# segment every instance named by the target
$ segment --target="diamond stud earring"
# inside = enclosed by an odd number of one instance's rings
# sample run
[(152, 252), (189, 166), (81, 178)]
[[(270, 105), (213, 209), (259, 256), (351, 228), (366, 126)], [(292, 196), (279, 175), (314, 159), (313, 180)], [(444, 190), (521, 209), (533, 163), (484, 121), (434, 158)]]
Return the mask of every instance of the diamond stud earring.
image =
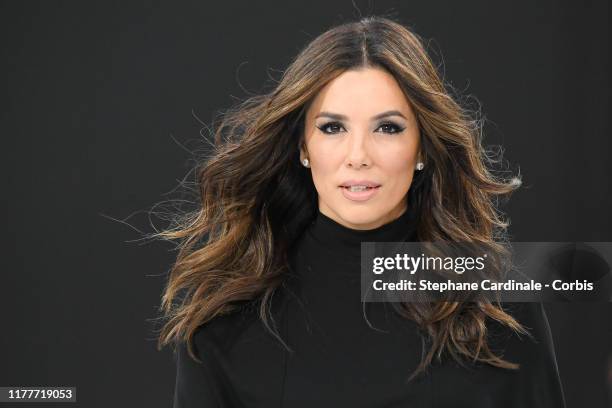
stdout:
[(306, 158), (302, 160), (302, 163), (304, 167), (309, 167), (309, 160)]
[(420, 171), (421, 170), (424, 168), (424, 163), (422, 162), (418, 162), (416, 165), (416, 169)]

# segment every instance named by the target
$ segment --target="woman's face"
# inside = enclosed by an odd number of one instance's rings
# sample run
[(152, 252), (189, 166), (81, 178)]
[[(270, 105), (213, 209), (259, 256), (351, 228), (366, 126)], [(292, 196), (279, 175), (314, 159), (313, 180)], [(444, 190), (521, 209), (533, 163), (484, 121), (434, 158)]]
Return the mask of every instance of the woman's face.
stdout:
[[(326, 85), (316, 96), (306, 112), (305, 127), (305, 147), (300, 152), (300, 159), (308, 158), (314, 184), (318, 193), (318, 203), (320, 212), (347, 227), (355, 229), (372, 229), (392, 221), (403, 213), (407, 206), (407, 193), (411, 184), (420, 149), (420, 136), (417, 122), (410, 105), (393, 76), (378, 67), (346, 71)], [(359, 192), (364, 187), (353, 187), (353, 191), (349, 191), (346, 186), (351, 184), (360, 185), (364, 184), (379, 186)]]

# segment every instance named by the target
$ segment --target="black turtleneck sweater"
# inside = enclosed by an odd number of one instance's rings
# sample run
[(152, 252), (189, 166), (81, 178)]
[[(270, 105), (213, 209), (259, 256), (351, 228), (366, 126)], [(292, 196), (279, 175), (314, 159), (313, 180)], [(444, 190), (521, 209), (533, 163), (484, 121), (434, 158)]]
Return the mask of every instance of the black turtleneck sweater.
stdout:
[(499, 325), (490, 323), (490, 345), (508, 360), (520, 364), (520, 370), (501, 369), (484, 364), (459, 365), (449, 357), (435, 362), (424, 374), (406, 382), (420, 361), (423, 350), (423, 338), (412, 321), (399, 317), (389, 303), (362, 303), (360, 287), (360, 242), (414, 241), (415, 221), (411, 210), (396, 219), (372, 230), (356, 230), (348, 228), (319, 212), (290, 252), (290, 271), (284, 284), (274, 295), (271, 310), (281, 337), (292, 351), (288, 351), (265, 327), (253, 308), (218, 317), (199, 327), (195, 333), (193, 347), (203, 364), (198, 364), (189, 357), (184, 343), (178, 346), (174, 408), (217, 407), (340, 407), (515, 408), (561, 408), (565, 406), (547, 318), (540, 303), (505, 303), (505, 308), (530, 330), (533, 338), (520, 337)]

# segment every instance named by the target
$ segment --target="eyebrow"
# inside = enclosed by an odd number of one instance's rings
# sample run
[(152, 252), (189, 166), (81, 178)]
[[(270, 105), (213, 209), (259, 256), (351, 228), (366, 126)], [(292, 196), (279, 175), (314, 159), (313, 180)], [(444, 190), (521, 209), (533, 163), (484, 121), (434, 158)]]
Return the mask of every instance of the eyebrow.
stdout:
[[(371, 118), (374, 120), (380, 119), (382, 118), (392, 116), (399, 116), (407, 120), (405, 116), (400, 112), (396, 110), (389, 110), (376, 115)], [(336, 120), (346, 120), (349, 118), (345, 115), (330, 112), (322, 111), (315, 118), (323, 117), (327, 117)]]

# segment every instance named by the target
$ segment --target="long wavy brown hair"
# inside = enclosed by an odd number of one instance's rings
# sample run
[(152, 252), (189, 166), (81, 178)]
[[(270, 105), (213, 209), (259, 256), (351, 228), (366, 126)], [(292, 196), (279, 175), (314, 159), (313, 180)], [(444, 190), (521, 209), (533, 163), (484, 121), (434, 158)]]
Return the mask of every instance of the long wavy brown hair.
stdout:
[[(519, 177), (502, 177), (493, 171), (494, 158), (482, 145), (482, 121), (477, 110), (469, 109), (441, 79), (419, 36), (403, 25), (388, 18), (372, 16), (334, 27), (311, 41), (295, 58), (269, 93), (251, 96), (226, 111), (213, 129), (214, 146), (196, 167), (197, 209), (179, 214), (168, 228), (157, 233), (156, 237), (177, 242), (178, 254), (169, 274), (161, 304), (165, 322), (159, 334), (158, 349), (171, 342), (187, 341), (190, 356), (198, 362), (191, 345), (194, 332), (201, 325), (220, 315), (236, 311), (246, 304), (255, 305), (259, 317), (274, 337), (287, 347), (277, 330), (270, 309), (270, 299), (286, 278), (288, 254), (296, 240), (317, 213), (317, 194), (310, 172), (299, 163), (299, 147), (304, 141), (304, 116), (309, 104), (324, 85), (345, 71), (367, 67), (381, 67), (394, 76), (414, 110), (420, 129), (425, 170), (416, 173), (408, 194), (409, 210), (418, 212), (417, 239), (421, 241), (464, 241), (482, 243), (501, 252), (508, 225), (497, 205), (498, 198), (511, 192), (520, 185)], [(527, 332), (498, 302), (483, 300), (475, 302), (447, 301), (394, 304), (399, 314), (418, 323), (428, 346), (414, 374), (425, 370), (435, 358), (447, 352), (458, 361), (472, 360), (510, 369), (519, 367), (495, 354), (488, 342), (488, 320), (493, 320), (518, 332)]]

